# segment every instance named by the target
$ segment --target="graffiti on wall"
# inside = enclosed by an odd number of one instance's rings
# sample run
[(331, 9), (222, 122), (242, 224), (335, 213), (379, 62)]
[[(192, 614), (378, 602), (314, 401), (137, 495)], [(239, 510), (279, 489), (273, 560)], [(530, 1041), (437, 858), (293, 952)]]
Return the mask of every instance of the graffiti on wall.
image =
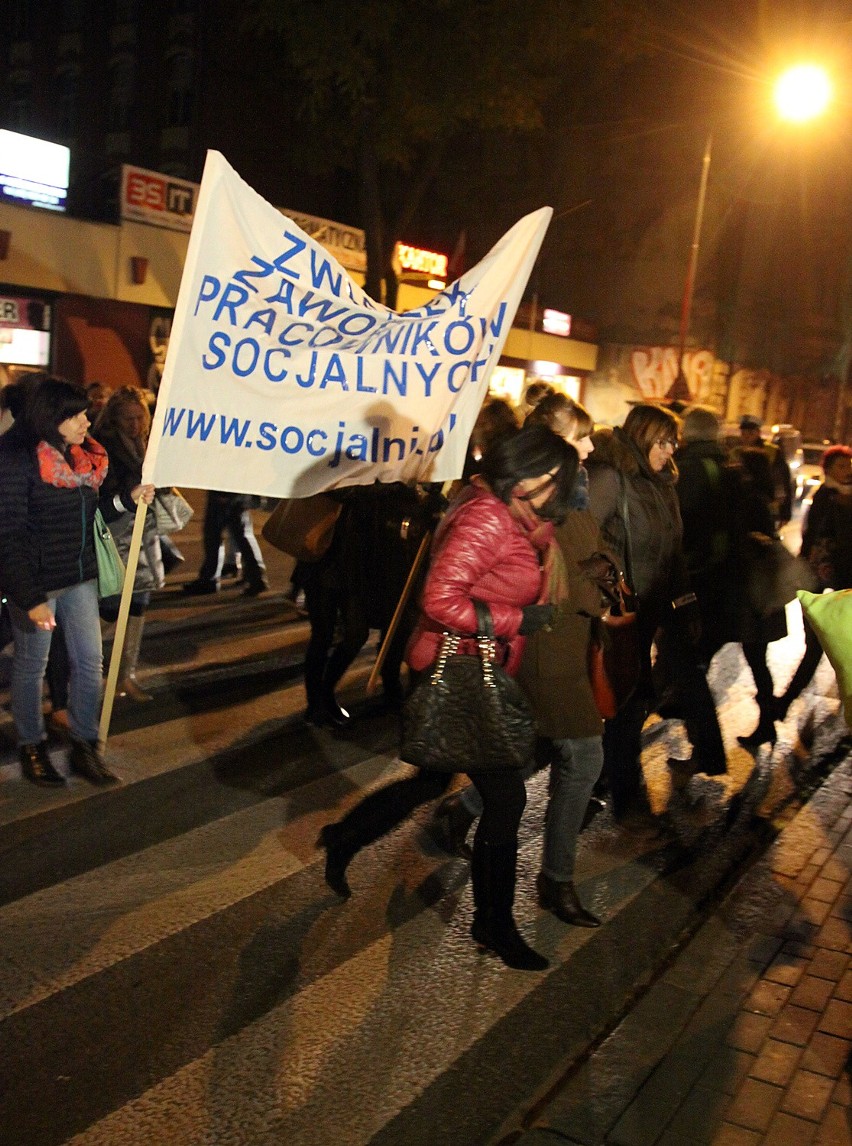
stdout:
[[(678, 350), (671, 346), (635, 347), (630, 354), (631, 381), (645, 400), (652, 401), (663, 399), (668, 395), (678, 375)], [(692, 400), (699, 401), (707, 398), (711, 392), (715, 356), (709, 351), (705, 350), (685, 351), (683, 362), (684, 374)]]

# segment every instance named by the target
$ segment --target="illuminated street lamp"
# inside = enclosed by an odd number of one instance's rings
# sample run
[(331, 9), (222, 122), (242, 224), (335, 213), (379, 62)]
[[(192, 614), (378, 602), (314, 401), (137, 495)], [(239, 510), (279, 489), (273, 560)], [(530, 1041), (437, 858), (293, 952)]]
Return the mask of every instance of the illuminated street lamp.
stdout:
[[(817, 65), (804, 63), (787, 69), (778, 79), (774, 88), (775, 106), (780, 117), (790, 123), (805, 123), (823, 114), (831, 102), (832, 86), (827, 72)], [(712, 132), (707, 139), (703, 156), (693, 235), (682, 300), (679, 339), (678, 366), (678, 381), (685, 382), (683, 359), (690, 325), (692, 302), (697, 266), (713, 140)]]
[(785, 71), (777, 80), (774, 90), (775, 105), (781, 118), (791, 123), (803, 123), (815, 118), (824, 113), (831, 101), (832, 87), (829, 77), (823, 68), (811, 64), (800, 64)]

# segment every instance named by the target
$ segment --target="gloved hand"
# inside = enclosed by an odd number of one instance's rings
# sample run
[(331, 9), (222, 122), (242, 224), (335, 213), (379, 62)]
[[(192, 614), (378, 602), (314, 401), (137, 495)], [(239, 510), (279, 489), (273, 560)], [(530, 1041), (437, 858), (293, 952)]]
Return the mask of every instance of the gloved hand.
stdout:
[(601, 595), (602, 606), (613, 606), (619, 603), (617, 588), (619, 577), (619, 571), (612, 561), (606, 554), (597, 552), (577, 563), (583, 572), (597, 587)]
[(521, 635), (528, 636), (534, 634), (552, 623), (556, 612), (555, 606), (551, 604), (544, 604), (540, 605), (529, 605), (522, 608), (523, 619), (519, 631)]

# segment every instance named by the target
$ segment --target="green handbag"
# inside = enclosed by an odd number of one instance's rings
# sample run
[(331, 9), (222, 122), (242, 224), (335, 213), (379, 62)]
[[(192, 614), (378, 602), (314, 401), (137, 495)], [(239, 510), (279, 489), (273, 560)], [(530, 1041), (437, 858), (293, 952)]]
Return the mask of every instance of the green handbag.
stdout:
[(125, 568), (112, 535), (102, 515), (100, 509), (96, 509), (94, 520), (94, 541), (98, 572), (98, 593), (101, 598), (121, 595), (125, 574)]

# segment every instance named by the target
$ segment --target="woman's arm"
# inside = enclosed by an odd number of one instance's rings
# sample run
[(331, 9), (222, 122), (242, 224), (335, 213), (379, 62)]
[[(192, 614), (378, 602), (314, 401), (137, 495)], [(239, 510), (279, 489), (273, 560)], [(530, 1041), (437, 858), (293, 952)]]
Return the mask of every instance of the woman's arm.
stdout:
[[(499, 568), (503, 554), (507, 523), (504, 515), (479, 502), (471, 502), (454, 510), (453, 519), (447, 522), (447, 533), (433, 557), (422, 596), (421, 605), (427, 616), (442, 627), (464, 634), (474, 634), (478, 627), (473, 599), (477, 597), (475, 588), (489, 572)], [(488, 601), (497, 637), (511, 638), (517, 635), (522, 621), (521, 606), (500, 602)]]
[(623, 568), (625, 559), (625, 541), (621, 513), (622, 489), (622, 480), (618, 471), (610, 465), (596, 465), (589, 468), (589, 508), (601, 531), (602, 536), (608, 547), (616, 554), (619, 565)]
[[(27, 612), (37, 608), (48, 611), (46, 597), (30, 559), (31, 547), (28, 526), (30, 486), (32, 467), (23, 451), (10, 451), (0, 456), (0, 587), (18, 607)], [(45, 621), (48, 617), (40, 612), (37, 620)]]

